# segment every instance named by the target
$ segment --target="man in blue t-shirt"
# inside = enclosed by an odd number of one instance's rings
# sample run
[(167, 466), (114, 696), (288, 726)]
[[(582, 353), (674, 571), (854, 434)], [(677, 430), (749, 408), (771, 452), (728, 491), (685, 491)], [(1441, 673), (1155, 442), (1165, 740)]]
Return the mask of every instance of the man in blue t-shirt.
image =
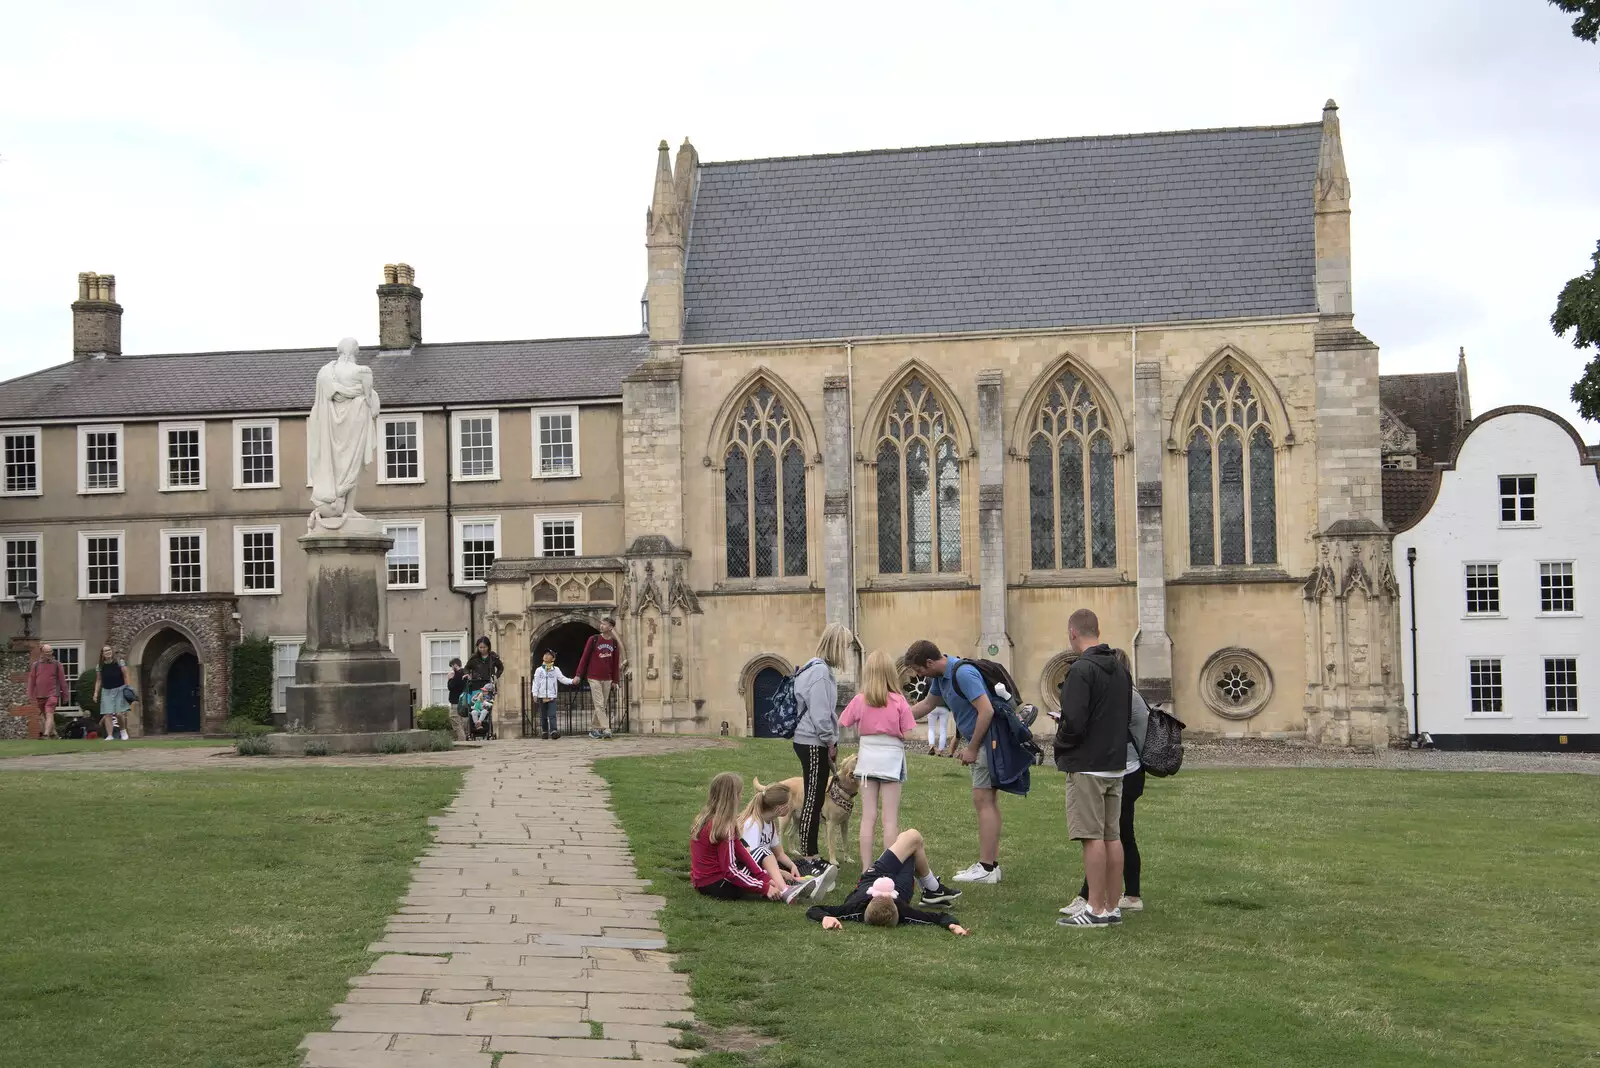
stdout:
[(903, 658), (906, 669), (929, 681), (929, 695), (912, 707), (913, 716), (920, 721), (935, 707), (948, 707), (953, 713), (959, 734), (968, 741), (959, 756), (963, 764), (970, 766), (973, 802), (978, 821), (979, 861), (952, 877), (955, 882), (998, 884), (1002, 880), (998, 859), (1002, 825), (996, 786), (984, 740), (995, 712), (980, 672), (975, 666), (944, 654), (932, 641), (920, 640), (912, 644)]

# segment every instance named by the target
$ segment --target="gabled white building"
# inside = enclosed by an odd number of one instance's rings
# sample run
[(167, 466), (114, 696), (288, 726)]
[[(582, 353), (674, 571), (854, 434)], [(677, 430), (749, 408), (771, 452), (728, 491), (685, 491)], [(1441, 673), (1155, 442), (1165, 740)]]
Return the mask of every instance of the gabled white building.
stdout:
[(1488, 412), (1464, 426), (1449, 460), (1436, 465), (1431, 496), (1412, 523), (1397, 530), (1394, 551), (1402, 593), (1402, 646), (1407, 695), (1416, 728), (1442, 748), (1600, 750), (1600, 463), (1572, 426), (1553, 413), (1536, 407), (1512, 406)]

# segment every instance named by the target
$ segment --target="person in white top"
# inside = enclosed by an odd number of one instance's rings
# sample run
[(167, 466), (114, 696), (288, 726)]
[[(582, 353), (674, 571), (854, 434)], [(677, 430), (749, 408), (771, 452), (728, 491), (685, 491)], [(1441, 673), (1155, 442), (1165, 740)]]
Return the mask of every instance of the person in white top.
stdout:
[(815, 901), (833, 889), (837, 874), (837, 866), (827, 865), (819, 876), (803, 876), (794, 861), (786, 854), (776, 830), (776, 820), (789, 814), (792, 807), (792, 793), (787, 785), (779, 783), (766, 786), (755, 794), (739, 817), (741, 841), (751, 856), (783, 894), (791, 887), (814, 878), (817, 882), (806, 894)]
[(556, 665), (554, 651), (546, 649), (542, 655), (542, 663), (535, 671), (531, 684), (532, 696), (540, 726), (541, 738), (548, 740), (559, 739), (561, 733), (557, 730), (555, 704), (559, 685), (575, 685), (574, 680), (564, 675)]

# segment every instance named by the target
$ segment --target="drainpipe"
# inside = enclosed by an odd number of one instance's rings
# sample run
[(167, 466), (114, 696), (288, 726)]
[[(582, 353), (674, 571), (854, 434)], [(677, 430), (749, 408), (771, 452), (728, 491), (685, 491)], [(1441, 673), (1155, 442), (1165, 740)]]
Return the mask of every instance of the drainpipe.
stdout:
[(1412, 546), (1407, 549), (1407, 559), (1409, 575), (1410, 603), (1411, 658), (1413, 688), (1412, 698), (1413, 710), (1413, 729), (1410, 742), (1412, 748), (1418, 748), (1420, 744), (1420, 719), (1418, 699), (1419, 693), (1417, 667), (1418, 662), (1417, 641), (1417, 607), (1415, 589), (1415, 569), (1417, 557), (1416, 547)]

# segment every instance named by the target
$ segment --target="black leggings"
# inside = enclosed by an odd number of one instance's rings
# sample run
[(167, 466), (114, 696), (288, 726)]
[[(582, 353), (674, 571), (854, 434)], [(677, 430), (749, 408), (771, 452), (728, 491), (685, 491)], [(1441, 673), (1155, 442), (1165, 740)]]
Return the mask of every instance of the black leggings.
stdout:
[(804, 782), (804, 798), (798, 812), (798, 830), (804, 856), (809, 858), (818, 856), (818, 833), (820, 829), (820, 812), (824, 793), (828, 784), (829, 767), (827, 746), (816, 746), (794, 743), (793, 747), (801, 763)]
[(696, 888), (700, 894), (722, 900), (749, 900), (764, 899), (764, 895), (729, 880), (719, 880), (718, 882)]
[[(1142, 794), (1145, 782), (1145, 770), (1141, 767), (1123, 777), (1120, 817), (1120, 838), (1124, 852), (1124, 895), (1132, 897), (1140, 897), (1141, 860), (1135, 836), (1135, 804)], [(1088, 888), (1086, 880), (1079, 892), (1080, 897), (1088, 898)]]

